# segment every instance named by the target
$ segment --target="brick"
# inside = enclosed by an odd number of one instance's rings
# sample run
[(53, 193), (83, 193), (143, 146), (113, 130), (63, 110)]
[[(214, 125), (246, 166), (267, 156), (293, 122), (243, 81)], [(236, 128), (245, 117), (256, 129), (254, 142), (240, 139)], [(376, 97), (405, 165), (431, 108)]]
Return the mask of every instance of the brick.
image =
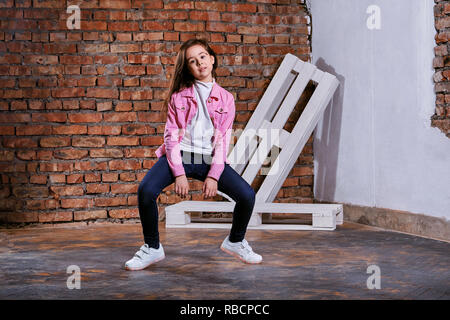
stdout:
[[(18, 55), (12, 54), (6, 54), (2, 56), (0, 56), (0, 64), (17, 64), (21, 63), (22, 59), (21, 55), (17, 54)], [(27, 65), (29, 63), (26, 59), (34, 56), (30, 56), (26, 55), (25, 57), (24, 55), (24, 61)], [(57, 59), (56, 60), (57, 62)]]
[(17, 148), (36, 148), (37, 146), (37, 142), (35, 139), (29, 138), (11, 138), (7, 137), (9, 138), (3, 138), (3, 147), (6, 148), (12, 148), (16, 149)]
[(143, 75), (146, 73), (146, 66), (123, 66), (120, 71), (121, 73), (122, 74), (130, 76)]
[(39, 142), (40, 147), (52, 147), (50, 148), (59, 147), (63, 147), (70, 146), (71, 140), (71, 138), (69, 137), (48, 137), (44, 138), (41, 138)]
[(94, 59), (93, 58), (92, 56), (61, 56), (60, 59), (60, 63), (63, 64), (80, 64), (80, 65), (84, 64), (88, 64), (88, 65), (92, 64)]
[(141, 145), (144, 146), (157, 146), (161, 145), (164, 141), (164, 137), (160, 136), (155, 136), (151, 137), (145, 137), (141, 138)]
[(20, 172), (25, 172), (27, 171), (25, 165), (26, 164), (14, 164), (8, 163), (6, 164), (0, 164), (0, 172), (6, 173), (5, 172), (11, 173)]
[[(44, 44), (43, 47), (43, 52), (46, 54), (66, 54), (75, 53), (77, 52), (77, 48), (75, 44), (69, 44), (59, 43), (57, 44)], [(40, 52), (35, 50), (34, 52)]]
[(7, 217), (7, 222), (10, 223), (23, 223), (38, 222), (38, 213), (36, 212), (16, 212), (13, 214), (8, 214)]
[[(232, 33), (236, 32), (236, 25), (234, 24), (225, 23), (217, 22), (207, 22), (206, 25), (206, 29), (207, 31), (218, 32)], [(203, 30), (199, 30), (197, 31), (201, 31)]]
[(113, 56), (95, 56), (95, 64), (115, 64), (119, 62), (119, 56), (115, 55)]
[(200, 32), (205, 31), (205, 27), (204, 23), (200, 22), (200, 23), (178, 22), (175, 22), (174, 25), (174, 29), (175, 31), (192, 32)]
[(118, 174), (116, 173), (103, 173), (102, 176), (102, 181), (105, 182), (117, 182), (118, 180)]
[(162, 0), (154, 0), (150, 1), (146, 0), (132, 0), (132, 8), (154, 9), (161, 9), (164, 7), (163, 2)]
[(139, 217), (139, 213), (138, 209), (113, 209), (109, 210), (109, 216), (112, 218), (120, 219), (123, 218), (137, 218)]
[(99, 3), (98, 8), (111, 9), (131, 9), (131, 0), (99, 0)]
[(230, 2), (227, 6), (227, 11), (232, 12), (248, 12), (253, 13), (257, 11), (257, 6), (253, 4), (230, 4)]
[(148, 100), (153, 98), (153, 91), (149, 90), (130, 91), (126, 90), (121, 90), (120, 93), (120, 100)]
[(80, 159), (84, 158), (88, 156), (88, 150), (68, 149), (65, 149), (61, 150), (55, 150), (53, 154), (55, 159), (61, 159), (65, 160), (72, 159)]
[(88, 129), (88, 134), (91, 135), (118, 135), (121, 133), (121, 129), (119, 125), (115, 126), (102, 125), (100, 126), (89, 126)]
[(49, 172), (47, 171), (54, 172), (65, 171), (69, 172), (73, 171), (74, 165), (73, 163), (42, 163), (42, 161), (39, 165), (39, 170), (42, 172)]
[(62, 183), (66, 183), (66, 175), (64, 174), (51, 174), (47, 177), (49, 177), (49, 181), (51, 184)]
[(47, 222), (62, 222), (73, 221), (73, 212), (71, 211), (60, 211), (56, 212), (49, 212), (39, 213), (38, 218), (40, 223)]
[(88, 171), (95, 171), (100, 170), (100, 171), (108, 169), (107, 168), (107, 163), (105, 162), (82, 161), (77, 161), (79, 162), (75, 162), (74, 165), (75, 170)]
[(24, 114), (18, 113), (13, 113), (15, 114), (9, 113), (3, 113), (1, 117), (0, 118), (0, 123), (15, 123), (26, 122), (30, 122), (30, 114), (28, 114), (22, 113)]
[(94, 172), (96, 173), (86, 173), (84, 176), (84, 181), (88, 183), (91, 182), (99, 182), (101, 181), (101, 177), (100, 173)]
[(139, 43), (137, 44), (111, 44), (111, 48), (110, 49), (111, 53), (123, 53), (136, 52), (140, 52), (141, 50), (140, 44)]
[(111, 170), (137, 170), (141, 168), (141, 165), (139, 161), (135, 160), (112, 160), (108, 162), (110, 171)]
[(4, 150), (0, 150), (0, 161), (12, 161), (14, 158), (14, 152), (12, 151)]
[(66, 196), (83, 195), (84, 193), (84, 191), (82, 187), (80, 186), (51, 186), (50, 189), (51, 192), (57, 195), (62, 196)]
[(132, 172), (122, 172), (124, 173), (120, 173), (120, 181), (133, 182), (136, 180), (136, 175)]
[(48, 200), (27, 200), (26, 199), (24, 208), (28, 210), (40, 210), (49, 209), (46, 207), (47, 201)]
[(124, 112), (120, 113), (112, 113), (104, 114), (103, 119), (104, 117), (104, 122), (135, 122), (137, 119), (137, 114), (134, 112)]
[(75, 135), (86, 134), (87, 132), (87, 126), (85, 125), (63, 125), (59, 126), (53, 126), (52, 129), (52, 134), (57, 135)]
[(294, 167), (292, 170), (292, 174), (295, 176), (306, 176), (313, 175), (314, 173), (314, 168), (312, 167)]
[(266, 34), (266, 30), (265, 26), (238, 26), (237, 29), (237, 33), (244, 34)]
[(47, 125), (48, 126), (42, 125), (34, 125), (30, 126), (20, 126), (16, 127), (16, 135), (20, 136), (21, 135), (50, 135), (52, 131), (52, 127)]
[(220, 11), (225, 11), (226, 9), (226, 3), (218, 2), (212, 2), (200, 1), (196, 1), (195, 4), (195, 9), (201, 10)]
[(207, 11), (209, 12), (199, 11), (194, 11), (190, 12), (190, 20), (195, 20), (214, 21), (220, 21), (220, 14), (219, 12), (215, 12)]
[(65, 112), (61, 113), (56, 112), (53, 112), (49, 113), (32, 113), (32, 117), (31, 121), (33, 122), (37, 122), (41, 123), (46, 122), (66, 122), (67, 120), (67, 115)]
[(60, 200), (61, 204), (61, 208), (89, 208), (93, 207), (93, 199), (76, 198), (72, 198), (70, 199), (62, 199)]
[(74, 137), (72, 140), (72, 146), (75, 147), (103, 147), (105, 144), (105, 138), (101, 137)]
[(49, 191), (47, 187), (24, 186), (23, 186), (12, 187), (12, 194), (17, 197), (24, 198), (48, 197), (49, 195)]
[(74, 221), (92, 220), (99, 219), (106, 219), (107, 217), (107, 210), (91, 210), (87, 211), (74, 211)]
[(86, 187), (86, 193), (89, 194), (103, 193), (104, 194), (109, 192), (109, 185), (107, 184), (87, 184)]
[(84, 97), (85, 95), (85, 89), (83, 88), (59, 88), (57, 89), (53, 89), (51, 90), (52, 94), (53, 97), (58, 98), (78, 97)]
[(16, 154), (17, 158), (21, 160), (35, 160), (36, 158), (36, 151), (30, 150), (18, 150)]
[(109, 52), (110, 50), (110, 45), (107, 43), (92, 44), (86, 43), (80, 43), (82, 44), (78, 44), (78, 53), (91, 53), (89, 54), (96, 53), (102, 53)]
[[(108, 31), (117, 31), (121, 32), (130, 31), (139, 31), (139, 24), (136, 22), (126, 22), (123, 21), (119, 22), (108, 22), (108, 23), (107, 27)], [(129, 41), (132, 39), (128, 40)]]
[(125, 197), (114, 196), (114, 198), (98, 198), (98, 197), (94, 199), (96, 208), (97, 207), (105, 207), (122, 206), (127, 204), (127, 201)]
[(94, 149), (90, 151), (90, 156), (94, 158), (96, 157), (105, 158), (123, 158), (124, 154), (122, 149), (118, 148), (117, 149), (113, 148), (109, 148), (107, 149)]
[(111, 185), (111, 193), (114, 194), (120, 194), (137, 193), (138, 187), (138, 185), (137, 184), (119, 183), (121, 184), (115, 184)]
[(137, 137), (108, 137), (107, 140), (107, 145), (116, 146), (134, 146), (139, 145), (139, 138)]
[(119, 95), (118, 90), (116, 89), (96, 88), (88, 88), (87, 91), (86, 97), (100, 98), (117, 99)]
[(152, 127), (148, 125), (131, 124), (127, 124), (122, 126), (122, 130), (123, 134), (130, 135), (145, 135), (154, 134), (156, 130)]
[(74, 123), (97, 123), (102, 121), (102, 114), (98, 113), (75, 113), (73, 114), (69, 114), (68, 117), (68, 121)]

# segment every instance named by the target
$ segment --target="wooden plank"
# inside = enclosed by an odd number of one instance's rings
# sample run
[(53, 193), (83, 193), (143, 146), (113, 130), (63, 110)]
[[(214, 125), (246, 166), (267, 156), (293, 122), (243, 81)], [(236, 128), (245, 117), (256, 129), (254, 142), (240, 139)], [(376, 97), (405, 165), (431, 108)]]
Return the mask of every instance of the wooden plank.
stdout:
[[(278, 157), (275, 161), (276, 162), (269, 171), (269, 175), (264, 180), (256, 196), (256, 202), (272, 202), (285, 180), (299, 156), (303, 148), (313, 131), (336, 89), (338, 85), (336, 77), (325, 72), (324, 75), (296, 124), (289, 137), (285, 147), (281, 151)], [(278, 172), (271, 172), (273, 168), (273, 170)]]

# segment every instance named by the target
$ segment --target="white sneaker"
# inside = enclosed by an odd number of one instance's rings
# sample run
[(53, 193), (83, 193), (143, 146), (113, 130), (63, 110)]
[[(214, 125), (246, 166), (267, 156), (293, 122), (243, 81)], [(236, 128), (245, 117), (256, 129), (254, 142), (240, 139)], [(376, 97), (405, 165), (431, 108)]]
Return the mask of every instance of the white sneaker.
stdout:
[(160, 244), (159, 249), (150, 248), (147, 244), (143, 244), (140, 248), (135, 254), (133, 258), (129, 260), (125, 263), (125, 269), (133, 271), (145, 269), (147, 267), (152, 264), (162, 260), (165, 258), (164, 250), (163, 249), (162, 244)]
[(262, 256), (254, 252), (248, 243), (245, 239), (241, 242), (233, 243), (229, 241), (228, 235), (223, 242), (220, 248), (225, 252), (238, 258), (246, 263), (253, 264), (257, 264), (262, 262)]

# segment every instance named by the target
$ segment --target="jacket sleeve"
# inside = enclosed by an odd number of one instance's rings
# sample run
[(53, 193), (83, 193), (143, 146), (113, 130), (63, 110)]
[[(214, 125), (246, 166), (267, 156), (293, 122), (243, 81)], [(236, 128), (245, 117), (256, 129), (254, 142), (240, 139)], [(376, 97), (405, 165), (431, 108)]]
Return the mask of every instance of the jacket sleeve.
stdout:
[(176, 120), (176, 112), (174, 104), (173, 94), (168, 105), (168, 112), (164, 135), (164, 141), (166, 148), (166, 153), (169, 166), (172, 172), (175, 177), (185, 174), (185, 171), (183, 166), (180, 148), (180, 143), (182, 136), (183, 138), (184, 130), (185, 129), (179, 128), (178, 124)]
[(215, 144), (214, 149), (211, 166), (207, 176), (212, 178), (218, 181), (223, 171), (226, 162), (227, 156), (232, 134), (232, 129), (235, 117), (235, 103), (233, 95), (230, 93), (226, 102), (226, 107), (228, 111), (226, 120), (221, 130), (220, 128), (215, 128), (214, 139)]

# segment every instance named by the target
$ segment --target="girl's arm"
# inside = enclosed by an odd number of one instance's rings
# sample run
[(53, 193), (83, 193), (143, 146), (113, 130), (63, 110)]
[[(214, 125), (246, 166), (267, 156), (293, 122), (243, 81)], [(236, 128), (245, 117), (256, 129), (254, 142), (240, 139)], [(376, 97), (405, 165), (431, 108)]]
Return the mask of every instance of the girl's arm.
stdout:
[(180, 148), (180, 142), (182, 137), (184, 133), (184, 129), (180, 128), (176, 120), (176, 111), (174, 107), (174, 96), (173, 94), (168, 105), (168, 112), (166, 124), (165, 126), (164, 141), (166, 149), (166, 153), (169, 166), (172, 172), (175, 177), (186, 174), (183, 166)]
[(235, 105), (234, 96), (230, 93), (229, 93), (227, 101), (225, 102), (225, 106), (228, 111), (226, 120), (223, 126), (216, 128), (214, 136), (214, 140), (215, 144), (214, 149), (214, 153), (210, 169), (208, 173), (208, 177), (210, 177), (218, 181), (224, 169), (232, 134), (232, 129), (234, 121), (235, 115)]

